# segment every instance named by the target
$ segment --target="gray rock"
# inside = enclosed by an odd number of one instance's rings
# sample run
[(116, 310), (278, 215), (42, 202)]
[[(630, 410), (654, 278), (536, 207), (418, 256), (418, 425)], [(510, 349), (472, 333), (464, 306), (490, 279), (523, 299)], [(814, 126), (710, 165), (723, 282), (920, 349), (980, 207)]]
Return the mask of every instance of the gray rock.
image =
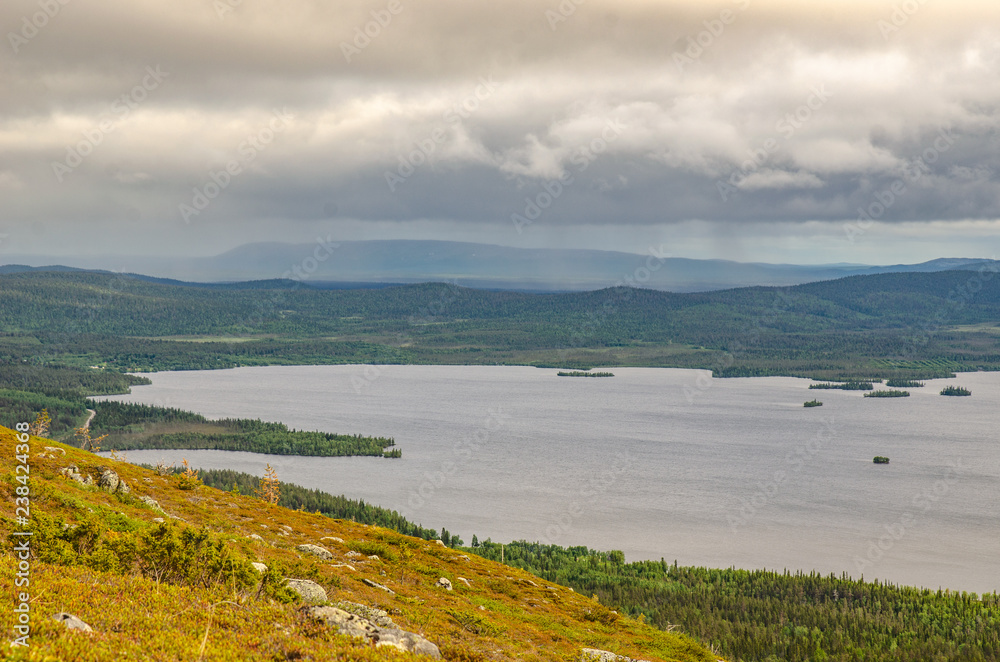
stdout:
[(100, 476), (97, 483), (100, 488), (106, 491), (113, 493), (118, 490), (121, 480), (117, 473), (110, 469), (105, 469)]
[(451, 581), (446, 578), (442, 577), (436, 582), (436, 586), (444, 588), (448, 591), (452, 591), (453, 587)]
[(457, 580), (463, 582), (466, 586), (471, 588), (471, 584), (469, 580), (463, 577), (458, 577)]
[(607, 651), (597, 649), (585, 648), (581, 651), (580, 662), (641, 662), (643, 661), (633, 659), (626, 656), (620, 655)]
[(323, 547), (311, 544), (302, 544), (297, 546), (297, 550), (304, 553), (311, 554), (325, 560), (333, 560), (333, 555), (330, 551)]
[(262, 574), (266, 572), (268, 568), (265, 564), (257, 562), (252, 562), (251, 564), (254, 569), (258, 572)]
[(311, 580), (286, 578), (287, 586), (301, 596), (304, 602), (313, 604), (327, 602), (328, 598), (324, 588)]
[(390, 594), (391, 595), (395, 595), (395, 592), (391, 589), (383, 585), (363, 577), (362, 582), (368, 586), (382, 590)]
[(360, 558), (364, 556), (364, 555), (356, 551), (348, 551), (345, 555), (349, 558)]
[(338, 543), (343, 544), (344, 540), (341, 538), (333, 536), (328, 536), (320, 539), (322, 543), (322, 541), (327, 541), (327, 540)]
[(92, 477), (88, 475), (85, 476), (80, 474), (78, 467), (75, 465), (70, 465), (60, 470), (60, 474), (69, 478), (83, 485), (92, 485), (93, 481)]
[(91, 627), (81, 619), (72, 614), (64, 612), (59, 612), (52, 616), (53, 619), (64, 624), (68, 629), (75, 630), (79, 630), (85, 632), (91, 632), (93, 631)]
[(98, 486), (102, 489), (110, 493), (128, 494), (131, 490), (127, 483), (119, 477), (117, 473), (110, 469), (105, 469), (102, 473), (97, 482)]
[(156, 523), (165, 523), (165, 519), (160, 517), (157, 517), (152, 519), (152, 521)]
[(330, 567), (335, 568), (345, 568), (352, 571), (356, 571), (355, 567), (349, 564), (343, 563), (339, 563), (341, 564), (334, 564)]
[(433, 542), (436, 544), (442, 547), (444, 547), (446, 546), (442, 540), (438, 539), (434, 540)]
[(263, 542), (264, 540), (261, 536), (255, 533), (248, 536), (248, 538), (252, 540)]
[(146, 495), (138, 495), (138, 500), (142, 502), (151, 508), (158, 511), (162, 512), (163, 510), (159, 504), (156, 500)]
[(306, 612), (312, 617), (337, 630), (338, 634), (361, 638), (373, 644), (376, 648), (387, 647), (410, 653), (426, 655), (434, 659), (441, 659), (440, 651), (437, 646), (420, 635), (395, 628), (380, 627), (371, 621), (356, 614), (333, 607), (312, 607)]
[(380, 627), (389, 628), (398, 628), (386, 611), (373, 607), (357, 603), (346, 601), (340, 601), (335, 606), (340, 609), (357, 615), (370, 621)]

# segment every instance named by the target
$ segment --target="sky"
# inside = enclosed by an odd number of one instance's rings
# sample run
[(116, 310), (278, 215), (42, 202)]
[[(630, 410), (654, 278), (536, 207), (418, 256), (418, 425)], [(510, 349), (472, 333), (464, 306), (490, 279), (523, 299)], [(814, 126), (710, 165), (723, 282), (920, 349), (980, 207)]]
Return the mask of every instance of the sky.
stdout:
[(81, 256), (124, 254), (206, 256), (249, 242), (372, 239), (445, 239), (527, 247), (602, 248), (641, 253), (667, 246), (671, 256), (765, 262), (890, 264), (944, 257), (996, 257), (1000, 252), (1000, 6), (995, 0), (727, 0), (723, 2), (628, 0), (358, 0), (4, 0), (0, 10), (0, 263), (34, 255)]

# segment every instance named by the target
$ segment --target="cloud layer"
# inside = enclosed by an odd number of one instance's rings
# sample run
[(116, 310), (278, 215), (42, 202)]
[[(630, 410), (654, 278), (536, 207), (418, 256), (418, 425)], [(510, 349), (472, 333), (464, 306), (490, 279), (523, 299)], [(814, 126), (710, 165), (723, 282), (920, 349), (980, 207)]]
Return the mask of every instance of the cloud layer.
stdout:
[(0, 5), (0, 21), (8, 30), (0, 57), (0, 224), (25, 248), (69, 242), (88, 251), (118, 240), (134, 249), (143, 235), (181, 252), (214, 227), (215, 237), (279, 237), (321, 224), (396, 223), (511, 233), (511, 240), (540, 229), (602, 226), (661, 227), (702, 220), (737, 229), (761, 223), (856, 222), (862, 209), (876, 222), (990, 221), (1000, 217), (1000, 8), (993, 2), (815, 0), (809, 3), (748, 0), (721, 3), (584, 0), (472, 3), (455, 0), (366, 0), (358, 2), (215, 0), (14, 1)]

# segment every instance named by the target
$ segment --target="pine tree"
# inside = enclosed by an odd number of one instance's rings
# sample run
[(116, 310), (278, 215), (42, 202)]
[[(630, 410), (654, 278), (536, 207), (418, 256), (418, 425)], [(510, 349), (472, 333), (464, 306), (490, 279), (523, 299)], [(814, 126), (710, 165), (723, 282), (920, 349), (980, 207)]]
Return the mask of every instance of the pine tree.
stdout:
[(43, 409), (36, 417), (35, 421), (29, 425), (29, 433), (34, 436), (41, 437), (46, 437), (49, 432), (51, 422), (51, 418), (48, 413), (47, 409)]
[(79, 428), (75, 428), (75, 438), (81, 449), (90, 451), (96, 453), (100, 451), (100, 442), (109, 435), (106, 434), (96, 438), (91, 438), (89, 427), (81, 427)]
[(255, 495), (262, 500), (268, 503), (276, 505), (280, 498), (280, 482), (277, 477), (276, 472), (268, 463), (266, 469), (265, 476), (260, 479), (259, 488), (255, 490)]

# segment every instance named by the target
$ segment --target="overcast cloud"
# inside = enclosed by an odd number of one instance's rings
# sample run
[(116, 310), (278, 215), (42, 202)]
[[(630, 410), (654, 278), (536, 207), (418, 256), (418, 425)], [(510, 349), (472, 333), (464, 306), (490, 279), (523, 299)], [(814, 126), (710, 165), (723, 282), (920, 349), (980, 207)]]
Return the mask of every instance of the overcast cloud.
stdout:
[(667, 241), (677, 256), (796, 262), (848, 261), (885, 263), (945, 256), (991, 257), (1000, 234), (1000, 7), (994, 0), (864, 0), (684, 2), (577, 0), (483, 2), (436, 0), (325, 2), (299, 0), (9, 0), (0, 5), (0, 229), (5, 263), (24, 253), (110, 253), (213, 254), (251, 240), (307, 240), (319, 234), (344, 238), (448, 238), (523, 246), (605, 247), (638, 252)]

